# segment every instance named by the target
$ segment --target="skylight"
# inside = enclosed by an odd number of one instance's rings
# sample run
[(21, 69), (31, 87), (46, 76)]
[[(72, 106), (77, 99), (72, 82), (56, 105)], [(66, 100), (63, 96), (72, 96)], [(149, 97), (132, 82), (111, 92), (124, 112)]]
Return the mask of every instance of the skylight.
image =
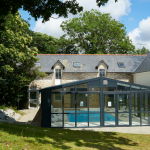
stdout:
[(80, 67), (80, 63), (78, 62), (74, 62), (74, 67)]
[(40, 66), (40, 62), (38, 62), (36, 63), (35, 64), (36, 67)]
[(125, 67), (124, 62), (118, 62), (118, 66), (121, 67)]

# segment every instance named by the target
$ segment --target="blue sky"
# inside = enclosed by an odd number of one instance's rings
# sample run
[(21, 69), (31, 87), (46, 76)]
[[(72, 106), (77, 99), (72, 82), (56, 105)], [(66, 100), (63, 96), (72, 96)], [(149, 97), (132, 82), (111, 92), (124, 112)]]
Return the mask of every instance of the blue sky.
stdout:
[[(113, 2), (116, 0), (109, 0), (109, 2), (104, 6), (99, 8), (96, 4), (96, 0), (77, 0), (77, 1), (80, 5), (84, 7), (83, 11), (87, 10), (96, 9), (103, 13), (110, 13), (113, 19), (117, 19), (116, 20), (121, 22), (125, 25), (127, 33), (127, 34), (132, 41), (136, 48), (140, 48), (140, 45), (137, 45), (137, 43), (145, 44), (147, 45), (141, 45), (141, 47), (144, 46), (148, 49), (150, 50), (150, 0), (118, 0), (118, 2)], [(40, 32), (44, 34), (45, 33), (54, 37), (58, 38), (65, 33), (60, 29), (60, 24), (64, 21), (74, 17), (78, 17), (80, 15), (75, 15), (69, 14), (69, 18), (50, 19), (50, 21), (45, 22), (47, 23), (42, 23), (42, 19), (40, 17), (36, 22), (33, 17), (29, 15), (29, 13), (20, 9), (19, 11), (21, 15), (22, 18), (26, 20), (30, 17), (31, 18), (30, 23), (31, 24), (30, 29), (36, 32)], [(55, 15), (53, 15), (53, 17), (58, 17)]]

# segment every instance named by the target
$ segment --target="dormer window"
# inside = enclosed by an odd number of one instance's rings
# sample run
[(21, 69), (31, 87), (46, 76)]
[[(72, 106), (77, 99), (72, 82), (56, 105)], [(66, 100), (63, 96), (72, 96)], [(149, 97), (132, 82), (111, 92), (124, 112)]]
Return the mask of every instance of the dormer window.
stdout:
[(105, 69), (99, 69), (99, 76), (101, 77), (105, 77)]
[(74, 67), (80, 67), (80, 63), (78, 62), (74, 62)]
[(118, 62), (118, 66), (121, 68), (124, 68), (125, 67), (124, 62)]
[(36, 67), (40, 66), (40, 62), (38, 62), (36, 63), (35, 64)]

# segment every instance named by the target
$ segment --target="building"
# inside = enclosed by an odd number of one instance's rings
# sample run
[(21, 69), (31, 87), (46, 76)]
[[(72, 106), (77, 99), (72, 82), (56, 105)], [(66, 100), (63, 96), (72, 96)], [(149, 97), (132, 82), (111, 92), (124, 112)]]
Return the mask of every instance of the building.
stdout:
[(150, 73), (150, 53), (148, 53), (144, 55), (138, 55), (116, 54), (63, 54), (39, 54), (37, 57), (41, 59), (36, 63), (36, 66), (41, 66), (40, 70), (45, 72), (49, 75), (48, 76), (42, 79), (38, 79), (33, 81), (29, 86), (29, 102), (28, 107), (39, 107), (39, 106), (41, 102), (41, 97), (38, 90), (42, 89), (43, 88), (66, 83), (99, 77), (104, 77), (117, 80), (126, 82), (139, 84), (143, 85), (150, 86), (150, 79), (149, 81)]

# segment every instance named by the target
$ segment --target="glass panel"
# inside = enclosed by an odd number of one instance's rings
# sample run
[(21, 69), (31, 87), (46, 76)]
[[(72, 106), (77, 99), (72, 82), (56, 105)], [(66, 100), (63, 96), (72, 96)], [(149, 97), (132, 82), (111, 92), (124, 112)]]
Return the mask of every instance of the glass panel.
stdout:
[(117, 91), (130, 91), (130, 85), (121, 83), (117, 83)]
[(75, 86), (71, 86), (69, 87), (64, 87), (63, 90), (64, 91), (66, 92), (75, 91)]
[(88, 94), (75, 94), (77, 95), (76, 99), (77, 97), (77, 113), (80, 113), (82, 112), (85, 113), (83, 112), (87, 113), (88, 109)]
[(99, 70), (100, 72), (100, 77), (105, 77), (105, 69), (101, 69)]
[(140, 113), (133, 113), (132, 111), (132, 125), (140, 125)]
[(116, 87), (105, 87), (104, 86), (103, 91), (116, 91)]
[(75, 113), (75, 94), (64, 94), (64, 113)]
[(142, 125), (150, 125), (150, 113), (142, 113)]
[(61, 79), (61, 69), (55, 69), (56, 75), (56, 79)]
[(140, 111), (140, 93), (132, 93), (131, 97), (132, 101), (132, 107), (131, 105), (132, 109), (132, 112), (139, 111)]
[[(51, 94), (51, 113), (62, 113), (62, 100), (57, 101), (59, 100), (55, 100), (56, 95), (55, 97), (56, 94)], [(60, 95), (61, 95), (61, 94), (60, 93)]]
[(119, 94), (118, 97), (118, 112), (129, 112), (129, 94)]
[(36, 99), (36, 92), (30, 92), (30, 99)]
[(75, 127), (75, 114), (64, 114), (64, 127)]
[(104, 111), (107, 112), (115, 112), (115, 95), (113, 94), (104, 94)]
[(78, 62), (74, 62), (74, 66), (76, 67), (80, 67), (80, 63)]
[(141, 111), (150, 111), (150, 93), (142, 93), (142, 104)]
[(89, 94), (89, 110), (90, 112), (88, 113), (93, 112), (94, 113), (95, 112), (99, 112), (100, 110), (100, 94)]
[(63, 125), (63, 115), (61, 114), (51, 114), (51, 127), (62, 127)]
[(115, 125), (115, 113), (104, 113), (104, 125), (107, 126)]
[(61, 92), (62, 90), (62, 88), (60, 88), (52, 90), (52, 92)]
[(85, 84), (83, 84), (77, 85), (77, 91), (87, 91), (88, 85), (86, 82)]
[(85, 114), (77, 114), (77, 127), (87, 127), (88, 125), (88, 114), (87, 113)]
[(138, 86), (131, 86), (131, 90), (134, 91), (140, 91), (140, 87)]
[(89, 126), (100, 126), (100, 114), (98, 113), (96, 114), (89, 114)]
[(89, 87), (89, 91), (100, 91), (100, 87)]
[(141, 87), (142, 92), (143, 91), (146, 91), (150, 89)]
[(118, 113), (118, 125), (129, 125), (129, 113)]

